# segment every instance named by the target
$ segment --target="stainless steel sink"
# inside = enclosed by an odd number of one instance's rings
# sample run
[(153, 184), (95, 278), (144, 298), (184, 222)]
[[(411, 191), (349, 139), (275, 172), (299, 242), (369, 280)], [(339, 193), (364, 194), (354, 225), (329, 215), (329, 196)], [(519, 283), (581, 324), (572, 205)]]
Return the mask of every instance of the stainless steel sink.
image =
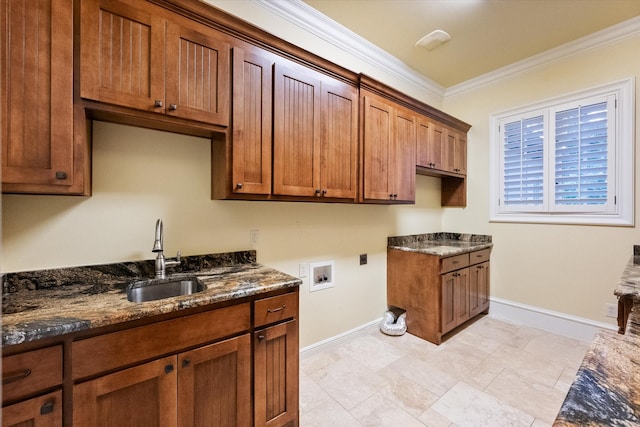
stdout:
[(127, 291), (127, 297), (129, 301), (138, 303), (157, 300), (184, 295), (189, 295), (203, 291), (205, 288), (204, 284), (195, 276), (187, 277), (172, 277), (164, 279), (150, 279), (137, 281), (128, 286)]

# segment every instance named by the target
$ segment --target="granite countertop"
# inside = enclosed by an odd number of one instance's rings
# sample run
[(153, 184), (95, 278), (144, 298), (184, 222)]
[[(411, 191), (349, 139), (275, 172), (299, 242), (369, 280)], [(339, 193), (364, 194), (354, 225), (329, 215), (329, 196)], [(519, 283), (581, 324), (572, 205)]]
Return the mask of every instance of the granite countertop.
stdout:
[(2, 325), (2, 343), (3, 347), (139, 319), (150, 316), (163, 314), (302, 285), (302, 280), (257, 263), (255, 251), (238, 252), (184, 257), (173, 275), (171, 269), (167, 272), (172, 276), (197, 276), (206, 286), (205, 290), (196, 294), (140, 303), (128, 302), (125, 288), (133, 281), (139, 278), (153, 278), (154, 260), (5, 274), (3, 278)]
[(625, 268), (614, 294), (618, 296), (634, 296), (634, 305), (628, 320), (624, 335), (609, 331), (598, 332), (585, 357), (554, 423), (554, 427), (614, 425), (625, 426), (640, 426), (640, 298), (640, 265), (635, 265), (632, 259)]
[(439, 233), (432, 233), (413, 235), (388, 237), (388, 248), (412, 252), (416, 252), (443, 257), (448, 257), (493, 247), (491, 235), (481, 235), (441, 232)]

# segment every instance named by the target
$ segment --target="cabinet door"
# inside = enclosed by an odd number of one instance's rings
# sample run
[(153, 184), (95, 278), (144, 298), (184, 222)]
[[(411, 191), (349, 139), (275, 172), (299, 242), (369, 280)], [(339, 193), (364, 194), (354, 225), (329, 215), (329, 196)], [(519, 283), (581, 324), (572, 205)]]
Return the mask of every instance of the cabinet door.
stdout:
[(178, 380), (178, 427), (249, 426), (251, 422), (251, 351), (250, 334), (244, 335), (183, 353), (178, 356), (179, 371)]
[(394, 135), (389, 168), (393, 175), (393, 201), (415, 202), (416, 150), (416, 118), (410, 111), (402, 109), (395, 109), (393, 128), (394, 130)]
[[(73, 67), (73, 9), (71, 0), (1, 0), (0, 5), (0, 104), (2, 131), (2, 179), (4, 191), (23, 192), (19, 185), (27, 184), (27, 192), (65, 193), (73, 183), (74, 174)], [(34, 185), (42, 186), (34, 189)]]
[(260, 50), (256, 48), (250, 50), (233, 47), (233, 92), (232, 157), (232, 191), (236, 193), (257, 194), (271, 194), (272, 169), (272, 123), (272, 74), (273, 62), (260, 54)]
[(489, 261), (470, 267), (469, 290), (470, 318), (488, 309), (489, 305), (490, 287), (489, 289), (490, 269), (490, 264)]
[(423, 118), (419, 118), (417, 125), (417, 147), (416, 151), (417, 155), (416, 162), (417, 166), (441, 170), (444, 168), (443, 161), (444, 152), (443, 151), (445, 141), (444, 134), (444, 130), (442, 126), (434, 123)]
[(297, 320), (290, 321), (254, 332), (254, 408), (254, 426), (275, 426), (298, 425), (298, 401), (299, 397), (298, 372), (298, 337)]
[(73, 386), (73, 425), (79, 427), (91, 426), (96, 427), (105, 426), (167, 427), (177, 425), (177, 381), (176, 356), (171, 356), (111, 374)]
[(165, 86), (165, 20), (159, 17), (158, 8), (146, 2), (123, 2), (116, 0), (84, 0), (80, 2), (81, 14), (80, 67), (80, 96), (84, 98), (148, 111), (164, 112)]
[(446, 333), (470, 318), (469, 313), (469, 268), (465, 268), (445, 274), (441, 276), (442, 284), (442, 314), (441, 312), (442, 334)]
[(445, 148), (446, 146), (445, 155), (445, 170), (451, 172), (463, 175), (466, 175), (466, 135), (451, 129), (446, 129), (445, 132), (446, 137)]
[(292, 63), (276, 63), (275, 68), (274, 112), (273, 169), (273, 193), (280, 195), (303, 196), (314, 196), (320, 192), (320, 118), (321, 84), (319, 76), (313, 71)]
[(357, 90), (351, 86), (333, 79), (324, 78), (322, 82), (320, 165), (320, 187), (321, 191), (320, 196), (325, 197), (356, 199), (358, 149), (357, 143), (358, 133)]
[(166, 57), (166, 101), (165, 110), (167, 114), (187, 119), (225, 126), (227, 126), (229, 119), (230, 75), (230, 48), (228, 44), (216, 38), (217, 32), (207, 27), (185, 20), (183, 24), (167, 22)]
[(2, 423), (3, 427), (23, 427), (27, 426), (38, 427), (58, 427), (62, 426), (62, 391), (58, 391), (39, 397), (34, 398), (2, 408)]
[(365, 95), (364, 103), (363, 162), (363, 199), (368, 200), (393, 200), (393, 184), (389, 169), (391, 154), (394, 113), (393, 108), (388, 104), (369, 97)]

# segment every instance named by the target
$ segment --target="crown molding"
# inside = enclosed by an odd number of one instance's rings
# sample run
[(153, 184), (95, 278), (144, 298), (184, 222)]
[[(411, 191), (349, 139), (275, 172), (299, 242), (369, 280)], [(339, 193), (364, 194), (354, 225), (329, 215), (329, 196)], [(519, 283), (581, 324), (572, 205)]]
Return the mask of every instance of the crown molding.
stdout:
[(377, 46), (324, 15), (300, 0), (251, 0), (255, 3), (274, 14), (356, 58), (373, 66), (377, 69), (406, 81), (420, 90), (425, 91), (442, 99), (446, 88), (410, 68), (406, 64)]
[(300, 0), (251, 0), (265, 9), (341, 50), (378, 69), (408, 82), (417, 88), (443, 99), (498, 82), (498, 81), (527, 73), (547, 65), (590, 50), (622, 41), (640, 34), (640, 17), (631, 19), (565, 44), (453, 86), (446, 88), (410, 68), (397, 58), (319, 12)]
[(444, 93), (444, 98), (456, 95), (492, 84), (498, 81), (527, 73), (550, 64), (587, 51), (593, 49), (616, 43), (635, 36), (640, 35), (640, 16), (639, 16), (596, 32), (576, 40), (538, 54), (453, 86), (446, 89)]

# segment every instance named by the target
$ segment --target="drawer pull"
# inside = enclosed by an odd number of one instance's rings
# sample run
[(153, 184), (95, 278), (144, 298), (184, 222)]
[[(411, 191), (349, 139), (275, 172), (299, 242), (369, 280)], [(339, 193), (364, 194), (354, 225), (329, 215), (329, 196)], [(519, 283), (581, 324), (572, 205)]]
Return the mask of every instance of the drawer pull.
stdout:
[(451, 262), (453, 263), (451, 264), (459, 264), (459, 261), (455, 260)]
[(22, 379), (27, 377), (33, 372), (29, 369), (24, 369), (26, 370), (9, 372), (4, 375), (3, 376), (2, 383), (3, 385), (11, 383)]
[(49, 414), (53, 412), (55, 408), (55, 406), (53, 402), (47, 402), (42, 405), (40, 409), (40, 414), (43, 415)]
[(284, 303), (282, 306), (277, 308), (271, 309), (267, 309), (268, 314), (269, 313), (273, 313), (281, 311), (285, 309), (286, 307), (286, 305)]
[(165, 366), (164, 369), (165, 374), (169, 374), (169, 373), (173, 372), (174, 368), (172, 364), (169, 364)]
[(261, 341), (265, 339), (265, 335), (261, 334), (259, 336), (258, 334), (258, 339)]
[(187, 358), (182, 361), (182, 367), (185, 368), (189, 367), (191, 363), (191, 360), (188, 358)]

